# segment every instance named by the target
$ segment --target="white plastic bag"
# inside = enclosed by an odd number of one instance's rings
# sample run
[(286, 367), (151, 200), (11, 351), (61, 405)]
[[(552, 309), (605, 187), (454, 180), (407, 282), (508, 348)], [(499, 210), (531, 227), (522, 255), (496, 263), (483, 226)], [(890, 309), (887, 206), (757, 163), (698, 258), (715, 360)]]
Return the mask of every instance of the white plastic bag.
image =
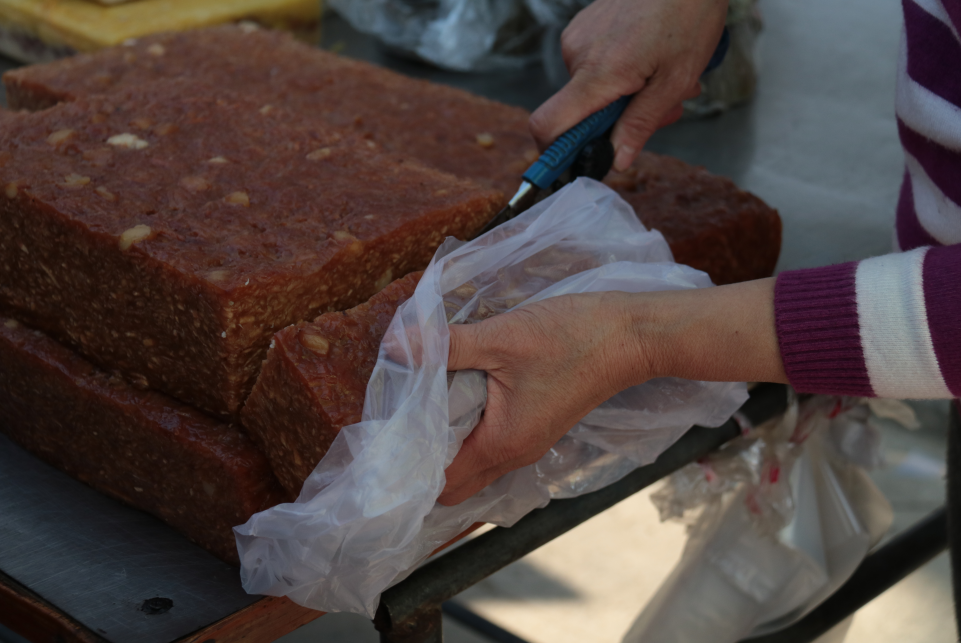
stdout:
[(391, 47), (443, 68), (459, 71), (478, 71), (505, 68), (517, 68), (539, 59), (540, 27), (520, 0), (330, 0), (330, 6), (359, 31), (375, 36)]
[(385, 336), (368, 388), (362, 422), (343, 429), (307, 481), (297, 501), (261, 512), (236, 530), (244, 588), (251, 593), (288, 596), (297, 603), (320, 610), (362, 613), (372, 617), (382, 591), (404, 577), (433, 551), (479, 521), (508, 526), (552, 498), (576, 496), (605, 486), (655, 458), (694, 424), (718, 427), (748, 398), (744, 384), (655, 380), (623, 392), (588, 415), (535, 464), (506, 475), (457, 507), (445, 507), (435, 503), (445, 484), (444, 471), (480, 417), (486, 398), (485, 374), (475, 370), (447, 374), (448, 324), (476, 320), (534, 301), (566, 293), (619, 290), (632, 292), (709, 287), (706, 274), (671, 262), (670, 250), (659, 232), (645, 230), (629, 205), (603, 184), (581, 178), (512, 221), (467, 244), (450, 238), (438, 251), (410, 299), (399, 308)]
[(700, 508), (680, 562), (643, 610), (623, 639), (624, 643), (735, 642), (781, 629), (802, 617), (842, 585), (888, 529), (894, 517), (889, 503), (847, 451), (854, 442), (862, 447), (857, 459), (867, 462), (879, 462), (879, 442), (865, 406), (850, 398), (817, 397), (806, 400), (798, 411), (796, 403), (782, 421), (762, 427), (702, 461), (679, 470), (652, 497), (663, 517), (675, 517)]

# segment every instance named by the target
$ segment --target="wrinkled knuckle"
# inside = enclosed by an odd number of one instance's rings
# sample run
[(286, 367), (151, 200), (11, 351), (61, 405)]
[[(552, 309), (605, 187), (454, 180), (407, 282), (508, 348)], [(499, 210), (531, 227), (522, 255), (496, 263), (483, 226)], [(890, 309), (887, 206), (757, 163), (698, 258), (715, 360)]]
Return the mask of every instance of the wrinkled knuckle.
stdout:
[(581, 52), (581, 37), (578, 29), (575, 24), (570, 24), (562, 32), (560, 38), (561, 53), (565, 60), (575, 57)]
[(534, 138), (539, 141), (545, 141), (549, 139), (551, 134), (551, 121), (547, 115), (541, 110), (533, 112), (529, 120), (529, 129)]
[(622, 131), (622, 137), (635, 149), (639, 148), (639, 142), (655, 130), (660, 114), (656, 114), (651, 110), (646, 110), (630, 119), (626, 119), (621, 123)]

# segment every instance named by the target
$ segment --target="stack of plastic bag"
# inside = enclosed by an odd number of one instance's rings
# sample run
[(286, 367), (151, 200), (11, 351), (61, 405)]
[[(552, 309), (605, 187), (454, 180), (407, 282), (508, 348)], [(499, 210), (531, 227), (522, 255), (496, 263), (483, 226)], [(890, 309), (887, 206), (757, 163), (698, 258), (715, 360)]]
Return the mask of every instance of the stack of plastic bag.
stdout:
[(793, 403), (785, 417), (754, 429), (713, 454), (672, 474), (652, 497), (663, 519), (681, 519), (689, 523), (689, 540), (678, 565), (646, 606), (623, 639), (625, 643), (733, 642), (781, 629), (804, 616), (842, 585), (892, 524), (892, 508), (864, 470), (880, 464), (880, 434), (871, 413), (911, 425), (914, 413), (899, 402), (817, 396)]
[(435, 550), (479, 521), (508, 526), (551, 499), (576, 496), (608, 485), (641, 465), (651, 462), (693, 425), (720, 426), (748, 399), (745, 385), (738, 383), (712, 383), (670, 379), (653, 380), (622, 392), (586, 416), (538, 462), (508, 474), (460, 505), (448, 508), (435, 503), (445, 484), (444, 472), (481, 415), (486, 399), (486, 376), (477, 370), (447, 374), (448, 323), (471, 322), (561, 294), (618, 290), (632, 292), (710, 287), (706, 274), (674, 263), (661, 233), (645, 230), (630, 206), (603, 184), (581, 178), (511, 221), (467, 244), (451, 238), (439, 249), (412, 296), (398, 310), (386, 334), (366, 394), (362, 423), (343, 428), (304, 486), (298, 500), (257, 514), (236, 530), (245, 590), (254, 594), (285, 595), (303, 605), (325, 611), (346, 611), (373, 615), (382, 591), (400, 580)]

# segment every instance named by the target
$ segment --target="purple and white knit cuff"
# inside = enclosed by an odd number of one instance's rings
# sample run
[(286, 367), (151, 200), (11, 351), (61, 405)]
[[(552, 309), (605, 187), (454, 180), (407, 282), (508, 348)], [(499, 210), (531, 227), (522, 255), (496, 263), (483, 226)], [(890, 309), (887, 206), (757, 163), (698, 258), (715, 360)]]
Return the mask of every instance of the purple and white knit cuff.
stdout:
[(961, 245), (941, 248), (926, 248), (828, 267), (784, 272), (778, 278), (775, 296), (776, 323), (781, 352), (788, 378), (799, 392), (902, 398), (949, 398), (961, 395), (961, 335), (957, 320), (961, 318)]

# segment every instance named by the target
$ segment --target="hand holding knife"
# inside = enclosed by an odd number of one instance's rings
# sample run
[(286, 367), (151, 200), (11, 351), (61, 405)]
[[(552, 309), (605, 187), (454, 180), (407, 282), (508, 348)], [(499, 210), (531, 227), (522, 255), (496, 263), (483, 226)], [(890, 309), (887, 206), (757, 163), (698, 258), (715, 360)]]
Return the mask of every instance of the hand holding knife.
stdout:
[[(553, 190), (581, 175), (600, 180), (610, 171), (614, 158), (614, 150), (608, 136), (634, 95), (628, 95), (620, 98), (590, 115), (564, 133), (548, 147), (523, 175), (523, 182), (511, 201), (483, 228), (481, 235), (520, 214), (536, 202), (538, 196), (544, 191)], [(730, 41), (729, 32), (725, 27), (719, 43), (704, 72), (709, 72), (721, 64), (728, 50)], [(573, 166), (575, 172), (568, 172)]]

